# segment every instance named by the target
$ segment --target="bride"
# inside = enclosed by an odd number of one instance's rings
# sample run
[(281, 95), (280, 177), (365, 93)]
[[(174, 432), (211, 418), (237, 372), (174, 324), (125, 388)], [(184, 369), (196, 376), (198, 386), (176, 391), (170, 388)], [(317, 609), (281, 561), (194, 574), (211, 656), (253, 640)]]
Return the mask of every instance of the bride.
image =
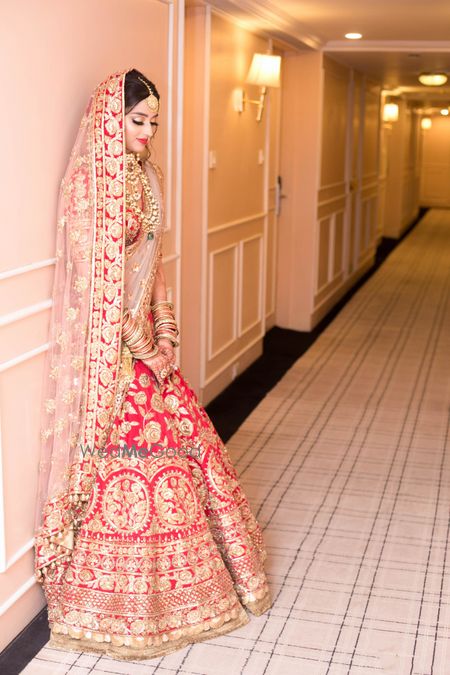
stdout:
[(245, 609), (258, 616), (268, 610), (272, 602), (264, 569), (265, 551), (260, 527), (251, 511), (226, 448), (203, 407), (176, 364), (174, 350), (179, 343), (173, 303), (168, 302), (162, 260), (162, 243), (165, 226), (161, 171), (150, 159), (149, 144), (158, 124), (159, 94), (154, 84), (135, 68), (109, 75), (93, 92), (81, 123), (59, 193), (56, 242), (56, 263), (48, 354), (45, 368), (38, 492), (35, 529), (35, 575), (45, 591), (51, 635), (49, 645), (69, 650), (97, 652), (123, 659), (149, 659), (231, 631), (250, 621)]

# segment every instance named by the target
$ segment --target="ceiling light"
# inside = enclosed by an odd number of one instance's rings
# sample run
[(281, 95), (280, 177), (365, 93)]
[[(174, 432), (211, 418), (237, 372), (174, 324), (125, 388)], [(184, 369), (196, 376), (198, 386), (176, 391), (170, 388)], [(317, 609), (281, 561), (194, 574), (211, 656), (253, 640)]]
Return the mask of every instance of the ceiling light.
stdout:
[(446, 83), (448, 78), (446, 74), (442, 73), (421, 73), (418, 78), (421, 83), (427, 86), (440, 86)]
[(423, 117), (421, 121), (421, 128), (424, 130), (430, 129), (432, 125), (432, 121), (430, 117)]
[(353, 40), (357, 40), (362, 38), (362, 34), (360, 33), (355, 32), (352, 32), (345, 34), (345, 38), (348, 39)]
[(444, 108), (440, 110), (440, 114), (444, 116), (448, 116), (449, 114), (449, 110), (448, 108)]

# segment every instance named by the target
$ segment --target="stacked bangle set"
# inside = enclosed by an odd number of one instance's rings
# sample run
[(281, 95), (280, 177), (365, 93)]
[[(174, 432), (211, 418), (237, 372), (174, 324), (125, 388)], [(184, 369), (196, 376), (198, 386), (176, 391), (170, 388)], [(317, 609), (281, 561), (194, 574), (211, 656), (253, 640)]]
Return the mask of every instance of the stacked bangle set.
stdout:
[(179, 333), (174, 315), (174, 306), (172, 302), (166, 300), (162, 300), (154, 303), (151, 307), (154, 320), (154, 334), (156, 343), (160, 338), (167, 338), (171, 343), (173, 347), (177, 347), (179, 344), (177, 337)]
[(179, 333), (174, 315), (174, 304), (166, 300), (156, 301), (151, 307), (154, 321), (154, 329), (153, 334), (148, 335), (139, 327), (131, 316), (128, 311), (125, 312), (122, 330), (122, 338), (128, 347), (133, 356), (138, 359), (146, 359), (150, 358), (158, 353), (158, 348), (157, 344), (160, 338), (167, 338), (175, 348), (179, 344), (177, 337)]

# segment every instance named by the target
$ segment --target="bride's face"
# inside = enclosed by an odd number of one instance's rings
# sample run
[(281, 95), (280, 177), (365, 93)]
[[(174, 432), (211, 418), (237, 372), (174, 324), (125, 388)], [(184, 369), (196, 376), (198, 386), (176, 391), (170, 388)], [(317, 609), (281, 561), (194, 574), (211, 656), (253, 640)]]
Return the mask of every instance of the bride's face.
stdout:
[(133, 152), (140, 153), (144, 148), (148, 141), (154, 134), (158, 126), (157, 118), (159, 113), (153, 113), (149, 108), (145, 99), (134, 106), (130, 112), (125, 115), (125, 139), (127, 152)]

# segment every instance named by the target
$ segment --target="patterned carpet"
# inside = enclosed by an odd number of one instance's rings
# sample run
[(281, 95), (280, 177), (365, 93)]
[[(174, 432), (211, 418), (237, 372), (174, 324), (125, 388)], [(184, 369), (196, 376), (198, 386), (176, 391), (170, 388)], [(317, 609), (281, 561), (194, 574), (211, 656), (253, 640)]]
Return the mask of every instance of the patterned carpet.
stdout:
[(186, 648), (171, 655), (146, 662), (126, 662), (85, 654), (67, 653), (45, 647), (22, 672), (28, 674), (143, 673), (205, 675), (345, 675), (377, 675), (450, 675), (450, 586), (448, 544), (450, 524), (450, 458), (449, 454), (450, 378), (450, 211), (433, 209), (356, 294), (303, 357), (299, 359), (256, 408), (227, 444), (243, 485), (264, 532), (268, 553), (267, 570), (275, 601), (272, 610), (231, 634)]

